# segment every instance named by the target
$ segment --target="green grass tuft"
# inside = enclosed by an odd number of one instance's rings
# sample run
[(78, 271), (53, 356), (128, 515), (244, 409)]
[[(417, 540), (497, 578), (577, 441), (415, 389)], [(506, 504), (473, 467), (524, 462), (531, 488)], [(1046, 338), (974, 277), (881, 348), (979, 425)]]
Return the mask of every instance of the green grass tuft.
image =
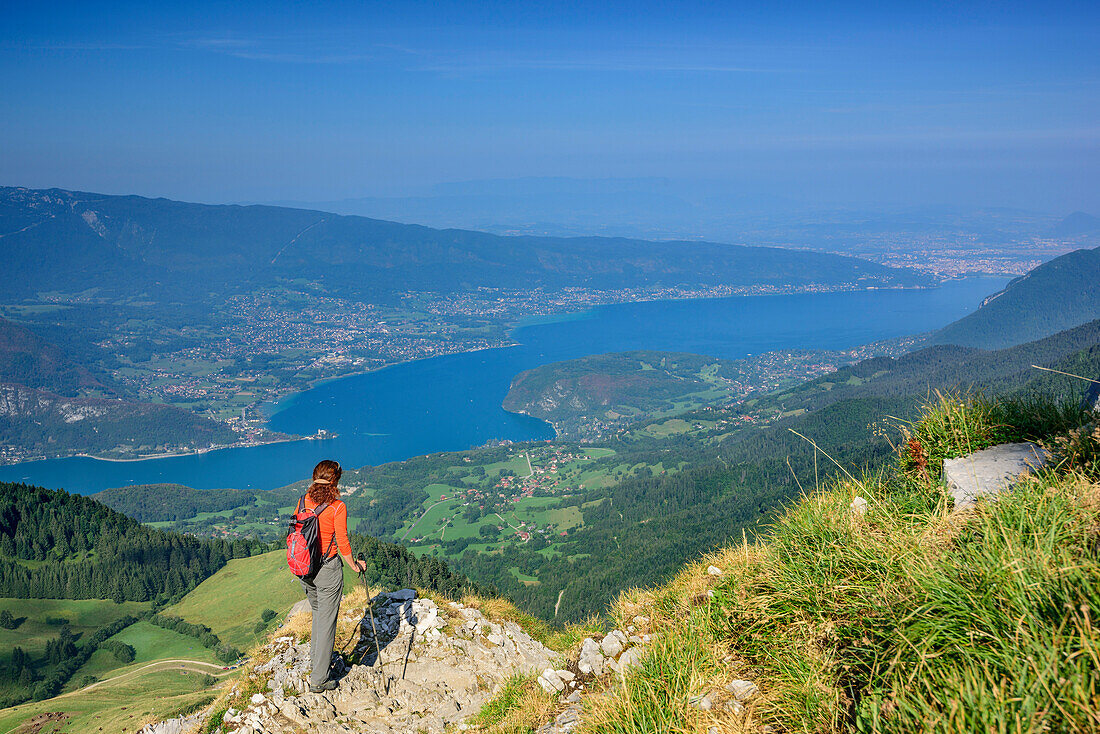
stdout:
[[(661, 632), (642, 667), (584, 729), (593, 732), (684, 731), (753, 731), (766, 724), (785, 732), (1100, 731), (1100, 630), (1094, 618), (1100, 608), (1100, 488), (1095, 471), (1100, 449), (1100, 430), (1084, 421), (1079, 409), (1033, 398), (1008, 402), (941, 396), (922, 419), (907, 426), (926, 452), (922, 465), (902, 458), (901, 470), (840, 481), (790, 507), (761, 544), (726, 548), (689, 567), (664, 588), (625, 593), (617, 605), (620, 622), (640, 614), (652, 617), (650, 628)], [(1052, 467), (1024, 479), (1014, 489), (964, 512), (953, 513), (938, 477), (938, 462), (1004, 440), (1039, 440), (1056, 451)], [(733, 673), (757, 682), (762, 692), (743, 715), (727, 710), (705, 716), (689, 704), (693, 696), (718, 692)], [(868, 501), (867, 513), (857, 516), (850, 508), (855, 495)], [(724, 570), (719, 578), (705, 574), (710, 562)]]

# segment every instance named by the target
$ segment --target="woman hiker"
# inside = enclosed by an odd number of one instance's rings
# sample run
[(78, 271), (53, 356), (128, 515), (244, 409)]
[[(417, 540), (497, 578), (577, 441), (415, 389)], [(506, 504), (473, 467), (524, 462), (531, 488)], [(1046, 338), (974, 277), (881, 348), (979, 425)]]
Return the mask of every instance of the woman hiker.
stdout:
[(317, 464), (313, 471), (311, 484), (304, 498), (304, 510), (324, 506), (318, 517), (318, 528), (324, 556), (321, 567), (314, 576), (301, 578), (301, 582), (312, 611), (312, 627), (310, 649), (311, 666), (310, 691), (316, 693), (337, 688), (337, 682), (329, 678), (331, 661), (335, 640), (336, 627), (343, 587), (343, 561), (357, 572), (364, 570), (366, 564), (353, 558), (347, 528), (347, 507), (339, 498), (338, 482), (342, 474), (341, 466), (333, 460), (324, 460)]

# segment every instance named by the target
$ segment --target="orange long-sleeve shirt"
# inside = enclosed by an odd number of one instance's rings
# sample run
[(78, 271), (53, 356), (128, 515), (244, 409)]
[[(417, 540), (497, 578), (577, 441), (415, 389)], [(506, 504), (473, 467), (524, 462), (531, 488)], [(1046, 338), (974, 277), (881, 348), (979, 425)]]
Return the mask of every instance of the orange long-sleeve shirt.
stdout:
[[(332, 558), (337, 554), (337, 550), (347, 556), (351, 556), (352, 551), (347, 528), (347, 509), (345, 503), (338, 499), (330, 504), (320, 515), (318, 519), (318, 528), (323, 552), (327, 551), (326, 558)], [(307, 494), (304, 505), (305, 509), (313, 509), (319, 505)], [(335, 534), (335, 544), (331, 543)]]

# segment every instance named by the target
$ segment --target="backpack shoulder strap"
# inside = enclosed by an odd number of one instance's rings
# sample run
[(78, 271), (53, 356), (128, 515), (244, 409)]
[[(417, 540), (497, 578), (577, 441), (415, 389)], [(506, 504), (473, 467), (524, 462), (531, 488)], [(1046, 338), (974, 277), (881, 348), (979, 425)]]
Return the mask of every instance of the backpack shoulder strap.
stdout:
[[(334, 522), (333, 532), (329, 543), (323, 555), (327, 559), (332, 548), (336, 541), (337, 535)], [(334, 504), (330, 503), (326, 503), (314, 508), (313, 512), (318, 519), (324, 511), (330, 507), (334, 507)]]
[(296, 515), (299, 514), (304, 506), (305, 498), (304, 494), (298, 501), (295, 512)]

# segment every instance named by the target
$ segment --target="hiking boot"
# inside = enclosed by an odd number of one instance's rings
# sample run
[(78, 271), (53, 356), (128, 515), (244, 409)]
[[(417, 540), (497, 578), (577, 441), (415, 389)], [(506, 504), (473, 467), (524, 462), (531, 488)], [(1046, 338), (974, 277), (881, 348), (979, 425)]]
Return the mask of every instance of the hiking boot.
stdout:
[(309, 689), (310, 693), (320, 693), (336, 689), (338, 685), (335, 680), (330, 679), (318, 686), (310, 684)]

